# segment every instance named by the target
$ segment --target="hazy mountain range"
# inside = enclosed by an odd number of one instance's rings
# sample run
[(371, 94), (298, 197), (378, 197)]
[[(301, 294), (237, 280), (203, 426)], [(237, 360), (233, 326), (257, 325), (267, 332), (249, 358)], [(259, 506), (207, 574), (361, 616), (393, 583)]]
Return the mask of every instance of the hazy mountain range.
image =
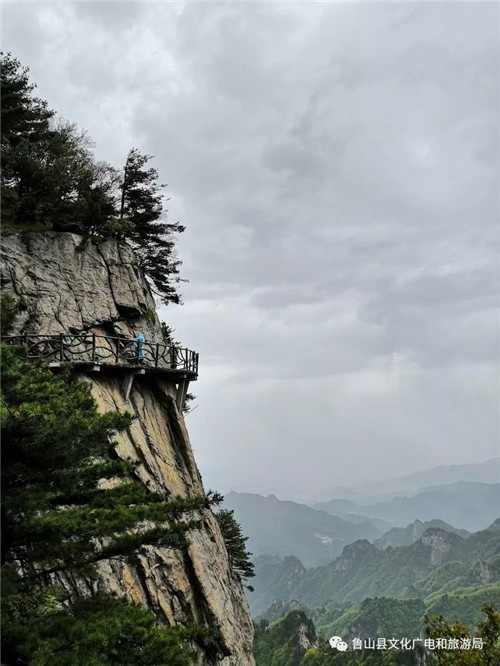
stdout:
[(427, 527), (440, 527), (450, 532), (464, 536), (469, 532), (484, 529), (500, 515), (500, 484), (489, 484), (473, 482), (458, 482), (426, 490), (409, 497), (401, 497), (370, 505), (359, 505), (347, 500), (331, 500), (314, 508), (294, 502), (280, 500), (273, 495), (266, 497), (256, 494), (230, 492), (225, 498), (224, 507), (234, 510), (236, 519), (241, 525), (244, 534), (249, 537), (247, 547), (254, 557), (265, 554), (297, 557), (306, 568), (324, 564), (334, 559), (341, 553), (344, 546), (362, 538), (375, 543), (378, 547), (408, 545), (418, 539)]
[(230, 492), (225, 499), (225, 507), (232, 509), (245, 534), (256, 568), (256, 576), (251, 582), (256, 591), (248, 594), (253, 616), (262, 612), (275, 602), (297, 602), (310, 608), (326, 606), (321, 622), (332, 627), (342, 605), (348, 614), (340, 622), (353, 617), (354, 607), (367, 597), (420, 598), (428, 609), (457, 608), (465, 618), (468, 602), (478, 611), (483, 600), (500, 600), (500, 487), (498, 471), (499, 458), (482, 464), (444, 467), (364, 486), (364, 494), (359, 489), (311, 507), (297, 502), (280, 500), (275, 496)]
[(230, 492), (225, 496), (224, 507), (234, 510), (236, 520), (241, 524), (244, 534), (249, 537), (247, 544), (248, 550), (256, 557), (263, 554), (276, 555), (295, 555), (308, 567), (324, 564), (332, 560), (341, 553), (345, 545), (359, 539), (375, 540), (392, 526), (385, 521), (357, 517), (352, 521), (291, 501), (282, 501), (273, 495), (266, 497), (256, 494)]
[(429, 488), (410, 496), (397, 497), (390, 500), (371, 504), (360, 504), (344, 499), (334, 499), (327, 502), (315, 504), (315, 508), (322, 510), (349, 520), (349, 513), (360, 514), (370, 518), (377, 518), (385, 520), (395, 526), (405, 526), (415, 520), (426, 521), (441, 519), (457, 528), (473, 531), (486, 528), (498, 515), (500, 506), (500, 483), (490, 484), (489, 483), (460, 481), (455, 483), (447, 484)]
[(377, 501), (389, 500), (398, 495), (410, 495), (433, 486), (455, 483), (461, 481), (487, 483), (500, 483), (500, 456), (480, 463), (440, 466), (398, 477), (368, 482), (352, 487), (340, 487), (332, 488), (328, 494), (330, 498), (334, 498), (351, 500), (359, 504), (373, 503)]

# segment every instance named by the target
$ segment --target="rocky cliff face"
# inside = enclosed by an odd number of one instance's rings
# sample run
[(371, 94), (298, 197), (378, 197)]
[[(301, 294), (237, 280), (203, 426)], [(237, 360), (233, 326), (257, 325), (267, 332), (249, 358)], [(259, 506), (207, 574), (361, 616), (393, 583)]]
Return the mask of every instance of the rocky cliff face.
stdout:
[(426, 546), (430, 547), (430, 563), (432, 567), (441, 565), (446, 559), (455, 544), (460, 542), (460, 538), (456, 535), (447, 532), (439, 528), (428, 528), (422, 537), (422, 543)]
[(352, 571), (360, 568), (375, 559), (377, 555), (377, 549), (369, 542), (365, 539), (362, 539), (355, 542), (344, 547), (342, 554), (337, 559), (334, 564), (334, 569), (337, 571)]
[[(78, 235), (65, 232), (45, 232), (6, 237), (2, 241), (2, 290), (22, 299), (25, 309), (17, 319), (15, 332), (46, 333), (79, 332), (131, 336), (140, 331), (152, 342), (162, 342), (160, 326), (151, 292), (135, 262), (133, 253), (128, 245), (111, 240), (95, 244)], [(169, 624), (195, 623), (218, 629), (222, 638), (199, 649), (198, 665), (253, 666), (252, 653), (253, 629), (242, 587), (230, 569), (224, 542), (217, 523), (209, 510), (200, 514), (201, 526), (188, 535), (189, 548), (186, 555), (167, 548), (150, 548), (135, 567), (113, 562), (103, 562), (97, 586), (101, 589), (116, 592), (153, 609)], [(154, 488), (165, 490), (173, 495), (198, 496), (204, 492), (183, 419), (175, 406), (175, 386), (155, 376), (145, 375), (135, 379), (127, 402), (122, 389), (122, 379), (109, 373), (94, 373), (81, 376), (92, 383), (93, 394), (100, 410), (129, 410), (138, 417), (130, 429), (117, 438), (117, 454), (141, 461), (140, 476)], [(85, 584), (65, 580), (79, 593), (85, 593)]]

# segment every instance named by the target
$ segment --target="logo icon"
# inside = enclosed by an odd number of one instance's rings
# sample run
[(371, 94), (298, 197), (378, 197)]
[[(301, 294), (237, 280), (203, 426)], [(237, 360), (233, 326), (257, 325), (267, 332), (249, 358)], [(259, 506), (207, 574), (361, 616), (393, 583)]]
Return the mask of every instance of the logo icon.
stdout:
[(333, 636), (329, 639), (329, 643), (332, 648), (342, 652), (346, 651), (348, 647), (348, 645), (341, 637), (337, 636)]

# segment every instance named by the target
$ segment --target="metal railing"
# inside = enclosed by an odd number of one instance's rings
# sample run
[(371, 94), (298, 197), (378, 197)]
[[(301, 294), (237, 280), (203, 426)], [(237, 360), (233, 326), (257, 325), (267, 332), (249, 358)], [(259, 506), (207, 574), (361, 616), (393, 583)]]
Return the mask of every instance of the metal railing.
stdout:
[(105, 364), (148, 367), (164, 369), (183, 370), (197, 375), (199, 354), (185, 348), (122, 337), (104, 336), (96, 334), (62, 334), (42, 335), (26, 333), (12, 336), (4, 336), (0, 339), (6, 344), (23, 345), (27, 347), (27, 358), (32, 359), (36, 358), (45, 359), (55, 362), (63, 362)]

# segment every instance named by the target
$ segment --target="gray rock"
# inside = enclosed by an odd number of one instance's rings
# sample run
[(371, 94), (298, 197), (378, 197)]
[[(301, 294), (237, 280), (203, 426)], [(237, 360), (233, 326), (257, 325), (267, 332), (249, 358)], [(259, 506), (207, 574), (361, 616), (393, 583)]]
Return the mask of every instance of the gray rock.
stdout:
[(140, 329), (148, 340), (161, 342), (160, 326), (150, 288), (135, 260), (134, 253), (128, 244), (110, 240), (95, 244), (79, 235), (71, 233), (45, 232), (10, 236), (2, 240), (2, 254), (1, 281), (3, 290), (17, 296), (22, 296), (28, 309), (18, 319), (15, 332), (34, 332), (52, 333), (86, 331), (131, 336)]

